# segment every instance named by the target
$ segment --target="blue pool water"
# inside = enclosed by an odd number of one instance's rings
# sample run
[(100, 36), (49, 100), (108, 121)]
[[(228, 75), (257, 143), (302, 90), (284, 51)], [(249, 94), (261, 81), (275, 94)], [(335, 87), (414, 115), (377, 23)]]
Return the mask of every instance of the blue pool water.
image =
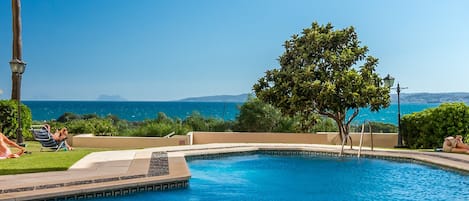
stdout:
[(251, 155), (235, 156), (212, 159), (192, 160), (188, 163), (192, 174), (192, 178), (188, 189), (163, 192), (147, 192), (124, 197), (101, 199), (106, 200), (191, 200), (199, 201), (224, 200), (251, 200), (255, 201), (262, 200), (341, 200), (354, 201), (377, 200), (384, 201), (393, 200), (469, 200), (469, 176), (429, 166), (413, 163), (407, 163), (385, 160), (360, 158), (347, 158), (292, 156), (278, 156), (263, 154), (253, 154)]

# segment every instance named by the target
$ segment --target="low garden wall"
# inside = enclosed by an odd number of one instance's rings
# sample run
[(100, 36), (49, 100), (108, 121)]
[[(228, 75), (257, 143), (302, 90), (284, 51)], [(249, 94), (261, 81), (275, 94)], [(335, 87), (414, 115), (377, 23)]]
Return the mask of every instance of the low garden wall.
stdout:
[[(322, 132), (315, 134), (284, 133), (249, 133), (241, 132), (243, 133), (231, 132), (192, 132), (192, 144), (224, 143), (281, 143), (304, 144), (317, 144), (340, 145), (341, 143), (338, 133), (330, 132)], [(393, 148), (397, 143), (397, 133), (380, 133), (378, 134), (373, 134), (374, 147)], [(352, 133), (351, 135), (354, 146), (358, 146), (360, 139), (360, 133)], [(363, 139), (363, 146), (371, 146), (371, 138), (370, 134), (364, 134)]]
[[(191, 132), (185, 136), (173, 136), (169, 138), (155, 137), (130, 137), (94, 136), (90, 134), (83, 134), (74, 136), (67, 141), (73, 146), (80, 147), (109, 148), (135, 149), (142, 148), (198, 144), (221, 143), (279, 143), (302, 144), (317, 144), (340, 145), (341, 143), (338, 133), (328, 133), (322, 132), (315, 134), (283, 133), (260, 133), (238, 132)], [(397, 144), (397, 133), (380, 133), (378, 134), (373, 134), (374, 147), (391, 148)], [(354, 147), (359, 145), (360, 133), (353, 133), (351, 134)], [(365, 134), (363, 138), (363, 146), (371, 146), (371, 138), (370, 134)]]
[(80, 147), (107, 148), (116, 148), (133, 149), (154, 147), (171, 146), (184, 145), (189, 144), (188, 136), (172, 136), (171, 138), (153, 137), (127, 137), (101, 136), (94, 136), (90, 134), (83, 134), (79, 135), (73, 136), (73, 139), (68, 142), (73, 146)]

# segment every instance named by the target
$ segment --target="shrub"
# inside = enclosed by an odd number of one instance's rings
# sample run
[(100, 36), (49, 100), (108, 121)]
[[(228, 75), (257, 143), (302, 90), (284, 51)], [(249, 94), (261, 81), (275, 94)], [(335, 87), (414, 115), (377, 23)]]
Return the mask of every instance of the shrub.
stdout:
[(250, 97), (247, 102), (244, 103), (240, 108), (240, 112), (237, 117), (235, 129), (238, 131), (259, 132), (268, 132), (273, 131), (280, 121), (282, 117), (281, 111), (277, 109), (269, 104), (263, 102), (256, 98)]
[(146, 122), (146, 123), (141, 125), (136, 129), (130, 131), (129, 134), (132, 136), (151, 137), (162, 137), (173, 132), (173, 128), (171, 124), (165, 123), (150, 122)]
[(81, 119), (80, 115), (75, 114), (70, 112), (67, 112), (65, 113), (59, 117), (57, 118), (57, 122), (65, 123), (66, 122), (73, 120)]
[(176, 122), (158, 122), (155, 120), (148, 120), (142, 123), (139, 123), (131, 128), (121, 131), (122, 135), (129, 136), (153, 137), (162, 137), (174, 132), (174, 134), (180, 135), (184, 135), (188, 133), (192, 129), (187, 125), (186, 125)]
[[(396, 125), (388, 123), (376, 122), (370, 122), (371, 126), (371, 129), (373, 133), (397, 133), (398, 129), (398, 128)], [(362, 128), (362, 124), (353, 125), (351, 126), (351, 130), (357, 132), (361, 132)], [(368, 123), (366, 123), (364, 128), (364, 132), (367, 133), (371, 132), (370, 131), (370, 128)]]
[[(111, 116), (104, 118), (99, 117), (94, 114), (86, 114), (82, 116), (76, 114), (70, 113), (65, 113), (59, 117), (57, 121), (53, 122), (48, 122), (53, 129), (61, 129), (66, 126), (70, 134), (78, 134), (91, 133), (97, 135), (115, 135), (117, 132), (119, 126), (122, 126), (121, 122), (116, 116)], [(54, 130), (50, 132), (55, 132)]]
[(401, 123), (401, 132), (404, 143), (412, 148), (430, 148), (441, 147), (444, 139), (446, 136), (462, 135), (467, 143), (469, 136), (469, 107), (464, 103), (442, 103), (438, 108), (433, 108), (403, 116)]
[(90, 122), (93, 128), (93, 131), (91, 131), (97, 135), (112, 135), (116, 134), (117, 130), (117, 129), (113, 124), (113, 123), (111, 119), (103, 119), (98, 118), (94, 118), (86, 120)]
[[(16, 138), (16, 131), (18, 127), (17, 114), (19, 113), (17, 112), (18, 108), (17, 101), (11, 100), (0, 100), (0, 124), (1, 132), (11, 139), (12, 138)], [(31, 132), (28, 130), (31, 126), (32, 121), (32, 117), (31, 110), (25, 105), (21, 103), (20, 108), (21, 106), (21, 121), (22, 133), (25, 140), (32, 140), (33, 138)]]
[(183, 121), (183, 124), (185, 124), (192, 128), (193, 131), (208, 131), (209, 129), (209, 127), (204, 118), (199, 112), (195, 111), (193, 113)]
[(333, 119), (327, 117), (323, 117), (319, 119), (317, 123), (313, 128), (313, 131), (316, 132), (322, 131), (323, 132), (337, 132), (339, 131), (336, 123)]
[(221, 119), (217, 118), (209, 118), (205, 120), (207, 125), (208, 125), (208, 131), (215, 132), (221, 132), (230, 131), (233, 126), (233, 122), (231, 121), (225, 121)]

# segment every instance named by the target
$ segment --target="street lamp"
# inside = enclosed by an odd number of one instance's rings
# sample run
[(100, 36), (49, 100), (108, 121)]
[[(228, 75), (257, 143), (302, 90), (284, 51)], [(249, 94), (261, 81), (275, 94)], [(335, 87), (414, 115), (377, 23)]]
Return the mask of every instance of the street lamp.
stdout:
[(402, 148), (407, 147), (403, 145), (402, 140), (401, 130), (401, 126), (400, 119), (401, 121), (400, 114), (400, 93), (402, 89), (407, 89), (407, 87), (400, 87), (399, 83), (398, 83), (396, 88), (392, 88), (393, 84), (394, 84), (395, 78), (391, 76), (388, 74), (384, 79), (383, 77), (384, 83), (384, 84), (386, 87), (390, 87), (390, 89), (396, 89), (397, 93), (398, 101), (398, 141), (396, 146), (394, 147), (397, 148)]
[(23, 145), (24, 140), (22, 134), (21, 113), (21, 84), (22, 74), (24, 73), (26, 65), (27, 64), (22, 61), (17, 59), (13, 59), (8, 63), (10, 63), (10, 67), (12, 72), (16, 78), (16, 84), (17, 112), (18, 112), (17, 117), (18, 127), (16, 132), (17, 136), (17, 144), (22, 145)]
[(20, 0), (12, 0), (12, 30), (13, 32), (12, 59), (9, 63), (11, 68), (12, 74), (12, 90), (11, 99), (17, 101), (18, 105), (18, 112), (17, 116), (18, 120), (17, 137), (17, 144), (24, 145), (23, 141), (21, 119), (21, 101), (20, 97), (21, 83), (22, 74), (24, 73), (26, 64), (22, 59), (22, 50), (21, 27), (21, 5)]

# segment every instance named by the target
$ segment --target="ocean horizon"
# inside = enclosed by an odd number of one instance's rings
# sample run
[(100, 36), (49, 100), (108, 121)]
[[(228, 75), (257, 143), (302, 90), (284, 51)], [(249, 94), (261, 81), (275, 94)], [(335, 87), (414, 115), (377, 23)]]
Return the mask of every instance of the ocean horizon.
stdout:
[[(109, 115), (114, 115), (121, 119), (129, 121), (142, 121), (156, 118), (159, 112), (163, 112), (169, 117), (174, 118), (185, 119), (194, 112), (198, 112), (205, 117), (218, 118), (227, 121), (235, 120), (239, 112), (239, 108), (244, 102), (196, 102), (174, 101), (32, 101), (30, 100), (22, 102), (31, 109), (33, 121), (50, 121), (58, 118), (65, 113), (69, 112), (81, 115), (88, 114), (95, 114), (102, 117)], [(360, 109), (360, 113), (353, 121), (354, 124), (359, 124), (365, 121), (370, 121), (388, 123), (397, 125), (397, 104), (391, 104), (390, 107), (383, 109), (378, 112), (372, 112), (368, 109), (364, 108)], [(406, 114), (410, 114), (414, 112), (418, 112), (428, 108), (437, 107), (441, 103), (406, 103), (401, 105), (401, 117)]]

